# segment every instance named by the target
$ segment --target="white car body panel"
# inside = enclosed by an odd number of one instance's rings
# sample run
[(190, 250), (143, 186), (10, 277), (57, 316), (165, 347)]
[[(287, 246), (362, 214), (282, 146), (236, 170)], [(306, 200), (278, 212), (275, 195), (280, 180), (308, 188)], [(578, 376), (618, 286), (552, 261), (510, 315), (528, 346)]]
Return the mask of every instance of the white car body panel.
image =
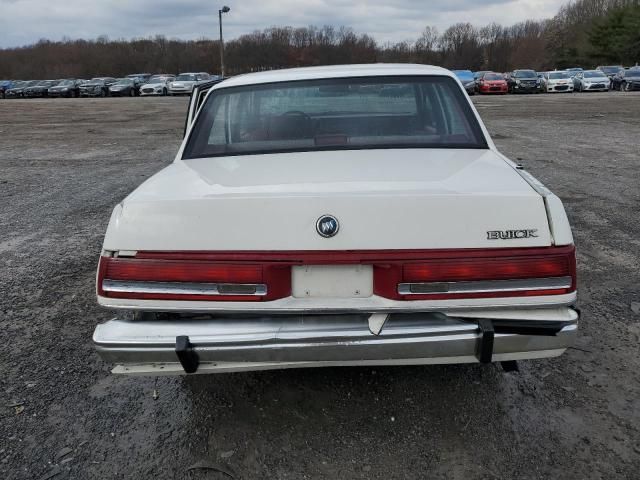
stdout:
[(573, 305), (577, 297), (575, 293), (563, 295), (527, 297), (508, 297), (497, 299), (486, 298), (470, 299), (397, 301), (374, 295), (364, 298), (325, 298), (321, 297), (307, 298), (297, 298), (293, 297), (265, 302), (228, 302), (162, 300), (164, 301), (98, 297), (98, 303), (105, 307), (122, 310), (163, 311), (174, 312), (186, 311), (201, 312), (268, 313), (312, 313), (349, 312), (363, 311), (368, 313), (383, 312), (405, 312), (418, 311), (423, 312), (456, 311), (478, 311), (516, 308), (548, 308)]
[(169, 84), (173, 81), (174, 77), (170, 76), (165, 77), (161, 83), (146, 83), (140, 86), (139, 91), (139, 96), (155, 96), (162, 95), (169, 92)]
[[(321, 250), (455, 248), (486, 248), (551, 245), (550, 234), (542, 197), (510, 166), (490, 150), (425, 149), (311, 152), (225, 157), (177, 161), (147, 181), (125, 200), (122, 207), (115, 211), (104, 242), (104, 250)], [(315, 227), (316, 220), (323, 214), (335, 215), (343, 226), (339, 236), (329, 239), (318, 236)], [(536, 229), (538, 237), (497, 241), (487, 239), (487, 230)], [(286, 219), (273, 228), (275, 218)], [(486, 219), (486, 212), (494, 212), (492, 220)], [(385, 222), (381, 229), (379, 219)]]

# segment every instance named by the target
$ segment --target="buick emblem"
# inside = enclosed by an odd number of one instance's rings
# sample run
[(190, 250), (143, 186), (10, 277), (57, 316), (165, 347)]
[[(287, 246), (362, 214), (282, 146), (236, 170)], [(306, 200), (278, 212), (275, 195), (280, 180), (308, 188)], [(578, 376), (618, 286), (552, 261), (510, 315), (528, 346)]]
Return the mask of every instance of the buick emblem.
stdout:
[(330, 215), (323, 215), (317, 220), (316, 225), (316, 229), (319, 235), (326, 238), (333, 237), (338, 233), (339, 229), (339, 224), (338, 220), (334, 217)]

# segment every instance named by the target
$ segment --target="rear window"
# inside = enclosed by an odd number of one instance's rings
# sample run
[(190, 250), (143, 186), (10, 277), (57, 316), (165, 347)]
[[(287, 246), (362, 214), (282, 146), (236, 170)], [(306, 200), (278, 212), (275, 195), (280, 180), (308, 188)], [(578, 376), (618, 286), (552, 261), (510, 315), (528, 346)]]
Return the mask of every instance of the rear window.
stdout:
[(588, 71), (583, 73), (584, 78), (606, 78), (605, 74), (603, 72), (593, 71)]
[(184, 151), (184, 158), (271, 153), (293, 151), (386, 148), (487, 148), (481, 129), (461, 89), (454, 79), (446, 77), (369, 77), (359, 78), (311, 80), (223, 88), (213, 91), (207, 99), (197, 119)]

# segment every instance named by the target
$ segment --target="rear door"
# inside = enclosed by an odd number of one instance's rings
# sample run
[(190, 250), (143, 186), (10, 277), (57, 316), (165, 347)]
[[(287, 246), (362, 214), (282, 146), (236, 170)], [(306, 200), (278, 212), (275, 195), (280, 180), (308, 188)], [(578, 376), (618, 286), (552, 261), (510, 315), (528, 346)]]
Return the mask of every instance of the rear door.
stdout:
[(221, 82), (223, 79), (214, 80), (203, 82), (195, 85), (192, 91), (188, 108), (183, 135), (184, 136), (193, 122), (209, 90), (215, 85)]

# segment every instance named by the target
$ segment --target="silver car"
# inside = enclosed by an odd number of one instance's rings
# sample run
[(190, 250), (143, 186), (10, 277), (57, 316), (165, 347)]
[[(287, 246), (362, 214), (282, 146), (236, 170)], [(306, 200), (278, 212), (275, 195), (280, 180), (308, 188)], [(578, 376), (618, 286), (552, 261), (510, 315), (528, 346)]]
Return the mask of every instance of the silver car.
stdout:
[(574, 84), (574, 90), (579, 92), (592, 91), (608, 91), (610, 88), (610, 79), (605, 73), (599, 70), (590, 70), (577, 73), (573, 80)]
[(169, 95), (190, 95), (193, 90), (194, 86), (202, 82), (212, 79), (212, 78), (207, 72), (201, 72), (197, 73), (182, 73), (177, 76), (174, 81), (169, 83)]

